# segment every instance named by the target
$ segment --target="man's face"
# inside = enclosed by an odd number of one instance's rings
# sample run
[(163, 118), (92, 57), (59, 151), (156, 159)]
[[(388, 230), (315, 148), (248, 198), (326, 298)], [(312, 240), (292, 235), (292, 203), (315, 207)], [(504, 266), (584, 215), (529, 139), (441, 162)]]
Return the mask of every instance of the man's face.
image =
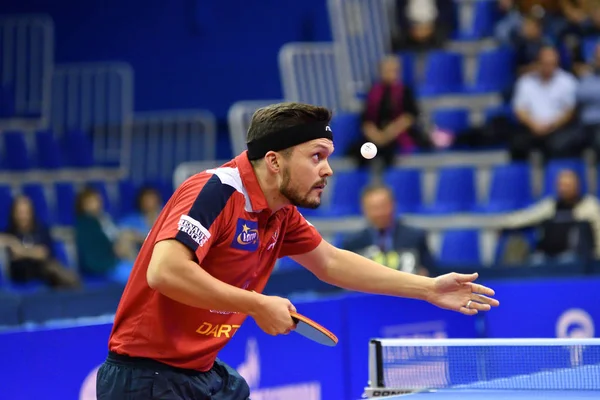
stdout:
[(383, 82), (392, 84), (398, 81), (400, 77), (401, 69), (400, 61), (394, 58), (389, 58), (382, 62), (381, 67), (381, 78)]
[(539, 60), (539, 69), (542, 76), (546, 77), (550, 77), (555, 71), (558, 66), (558, 54), (554, 50), (549, 48), (545, 48), (540, 51)]
[(328, 158), (334, 150), (333, 142), (328, 139), (318, 139), (298, 145), (294, 147), (289, 158), (283, 160), (282, 173), (282, 180), (279, 189), (280, 193), (290, 201), (290, 203), (298, 207), (314, 209), (318, 208), (321, 203), (321, 196), (324, 189), (327, 184), (327, 178), (333, 174), (328, 162)]
[(573, 171), (565, 170), (560, 173), (558, 177), (557, 186), (557, 190), (559, 198), (563, 200), (569, 201), (575, 199), (579, 194), (579, 181), (577, 176)]
[(362, 203), (363, 212), (366, 218), (375, 229), (388, 229), (394, 220), (394, 202), (387, 190), (381, 189), (380, 190), (376, 190), (369, 193), (363, 198)]

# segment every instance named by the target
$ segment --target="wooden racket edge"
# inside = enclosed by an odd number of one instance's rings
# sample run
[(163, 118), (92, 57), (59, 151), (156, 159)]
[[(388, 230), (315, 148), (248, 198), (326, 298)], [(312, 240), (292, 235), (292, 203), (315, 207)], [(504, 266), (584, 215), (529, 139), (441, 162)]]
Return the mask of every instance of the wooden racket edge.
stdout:
[(330, 339), (336, 344), (338, 343), (338, 339), (336, 335), (318, 323), (296, 312), (290, 311), (290, 314), (292, 318), (303, 322), (315, 328), (326, 335)]

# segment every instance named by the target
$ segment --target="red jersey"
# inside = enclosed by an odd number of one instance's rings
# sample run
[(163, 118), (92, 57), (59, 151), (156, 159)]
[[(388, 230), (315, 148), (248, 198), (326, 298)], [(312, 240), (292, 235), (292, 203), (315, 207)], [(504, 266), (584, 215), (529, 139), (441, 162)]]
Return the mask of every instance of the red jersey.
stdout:
[(205, 371), (211, 368), (219, 351), (224, 347), (245, 320), (247, 315), (194, 308), (175, 301), (150, 288), (147, 283), (146, 274), (154, 246), (157, 242), (174, 238), (195, 252), (199, 265), (214, 277), (233, 286), (262, 293), (277, 259), (284, 256), (306, 253), (316, 248), (322, 240), (315, 228), (307, 222), (295, 207), (287, 206), (272, 214), (245, 152), (219, 168), (197, 174), (186, 180), (175, 192), (162, 211), (147, 237), (136, 260), (116, 313), (114, 324), (109, 341), (109, 350), (124, 355), (149, 358), (176, 367)]

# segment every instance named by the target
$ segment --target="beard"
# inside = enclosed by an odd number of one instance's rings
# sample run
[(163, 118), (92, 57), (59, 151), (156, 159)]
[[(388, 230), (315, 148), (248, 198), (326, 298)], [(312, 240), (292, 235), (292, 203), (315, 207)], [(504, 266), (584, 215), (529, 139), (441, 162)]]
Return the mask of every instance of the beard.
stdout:
[(324, 179), (315, 184), (309, 191), (303, 194), (297, 187), (292, 187), (291, 182), (291, 174), (289, 168), (285, 168), (283, 171), (283, 180), (279, 189), (280, 193), (290, 201), (290, 203), (297, 207), (312, 209), (316, 209), (321, 205), (321, 200), (319, 196), (315, 196), (314, 198), (310, 198), (310, 193), (314, 188), (314, 186), (322, 185), (326, 184), (326, 180)]

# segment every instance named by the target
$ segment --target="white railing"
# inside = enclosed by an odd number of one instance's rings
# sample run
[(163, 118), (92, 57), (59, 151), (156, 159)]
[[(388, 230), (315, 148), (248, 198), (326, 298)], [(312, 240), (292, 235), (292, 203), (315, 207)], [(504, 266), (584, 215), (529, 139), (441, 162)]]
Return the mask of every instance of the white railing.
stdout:
[(342, 109), (340, 89), (337, 76), (335, 52), (333, 43), (288, 43), (281, 48), (279, 54), (279, 64), (283, 88), (284, 98), (288, 101), (300, 102), (327, 107), (335, 111)]
[(389, 0), (328, 0), (328, 7), (333, 36), (336, 47), (337, 74), (344, 101), (345, 100), (351, 103), (345, 107), (352, 107), (357, 93), (366, 92), (378, 72), (378, 63), (391, 49), (391, 34), (393, 25), (389, 23), (393, 15), (393, 1)]
[(62, 136), (71, 131), (78, 130), (90, 135), (93, 142), (94, 162), (99, 165), (117, 165), (126, 170), (129, 153), (129, 146), (133, 107), (133, 70), (129, 64), (118, 62), (112, 63), (93, 63), (56, 65), (52, 81), (52, 92), (50, 126), (55, 135)]
[(158, 179), (165, 181), (170, 181), (178, 165), (189, 162), (199, 162), (205, 160), (214, 160), (216, 152), (216, 140), (217, 132), (215, 115), (205, 110), (177, 110), (158, 112), (136, 113), (133, 122), (132, 137), (130, 157), (130, 177), (137, 182)]
[(54, 61), (54, 24), (50, 17), (43, 15), (18, 15), (0, 17), (0, 85), (14, 94), (14, 105), (15, 117), (41, 118), (43, 124), (48, 116), (51, 78)]
[(228, 111), (228, 123), (231, 145), (233, 154), (236, 155), (246, 150), (246, 142), (247, 132), (253, 115), (256, 110), (262, 107), (282, 102), (282, 100), (256, 100), (252, 101), (240, 101), (233, 104)]

